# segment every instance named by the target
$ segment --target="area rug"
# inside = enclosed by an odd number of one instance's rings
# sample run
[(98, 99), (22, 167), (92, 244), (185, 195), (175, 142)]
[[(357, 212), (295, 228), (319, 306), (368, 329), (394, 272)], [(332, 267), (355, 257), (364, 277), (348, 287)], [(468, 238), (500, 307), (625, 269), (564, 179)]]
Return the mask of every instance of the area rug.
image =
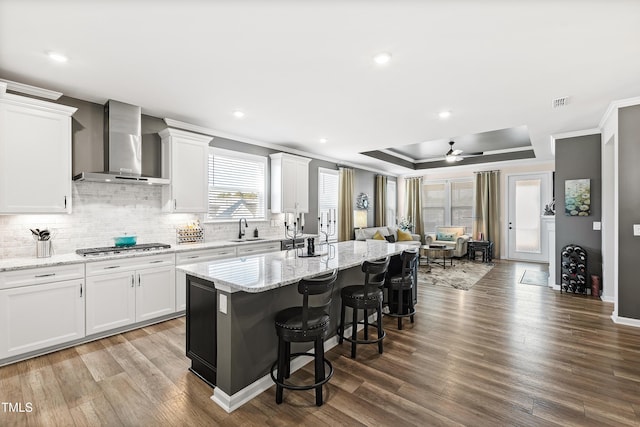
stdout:
[(548, 273), (543, 271), (535, 270), (525, 270), (519, 282), (519, 283), (523, 284), (543, 286), (548, 286)]
[(465, 259), (454, 260), (454, 266), (444, 269), (440, 266), (435, 265), (431, 267), (431, 272), (429, 272), (429, 267), (425, 265), (421, 265), (418, 270), (418, 284), (429, 286), (441, 286), (464, 290), (468, 290), (473, 286), (493, 268), (494, 264), (469, 261)]

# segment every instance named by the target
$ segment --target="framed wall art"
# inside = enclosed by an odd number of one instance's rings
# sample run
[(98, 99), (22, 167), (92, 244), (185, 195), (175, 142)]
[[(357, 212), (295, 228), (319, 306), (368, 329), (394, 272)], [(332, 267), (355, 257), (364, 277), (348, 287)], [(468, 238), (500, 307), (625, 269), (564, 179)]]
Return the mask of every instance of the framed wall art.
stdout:
[(573, 180), (565, 180), (565, 215), (570, 216), (586, 216), (590, 215), (590, 179), (575, 179)]

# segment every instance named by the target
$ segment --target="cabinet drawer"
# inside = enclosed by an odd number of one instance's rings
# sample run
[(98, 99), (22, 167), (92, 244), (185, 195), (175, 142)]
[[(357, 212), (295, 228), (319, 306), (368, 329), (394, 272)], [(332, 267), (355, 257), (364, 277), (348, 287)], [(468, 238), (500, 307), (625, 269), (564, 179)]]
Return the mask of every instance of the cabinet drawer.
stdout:
[(237, 254), (238, 256), (254, 254), (270, 252), (276, 251), (280, 251), (281, 247), (281, 244), (278, 240), (277, 242), (273, 242), (257, 244), (252, 244), (241, 246), (237, 248)]
[(0, 289), (7, 289), (22, 286), (56, 282), (75, 279), (84, 279), (85, 269), (84, 264), (70, 264), (68, 265), (54, 266), (11, 271), (0, 273)]
[(208, 260), (229, 257), (236, 257), (236, 247), (220, 247), (222, 248), (207, 249), (178, 253), (176, 255), (176, 265), (181, 265), (195, 263)]
[(147, 268), (166, 266), (174, 266), (174, 254), (164, 254), (162, 255), (157, 255), (134, 257), (122, 258), (105, 261), (91, 262), (86, 264), (86, 273), (87, 277), (104, 274), (108, 274), (121, 271), (132, 271)]

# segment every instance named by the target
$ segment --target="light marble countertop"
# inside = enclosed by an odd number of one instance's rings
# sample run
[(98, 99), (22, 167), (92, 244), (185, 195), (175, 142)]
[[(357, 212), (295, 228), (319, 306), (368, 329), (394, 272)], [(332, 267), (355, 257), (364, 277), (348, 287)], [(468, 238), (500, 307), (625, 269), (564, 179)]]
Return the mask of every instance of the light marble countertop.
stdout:
[[(223, 240), (201, 243), (189, 243), (180, 245), (173, 243), (169, 249), (138, 252), (127, 252), (120, 254), (116, 254), (96, 256), (81, 256), (74, 253), (59, 254), (44, 258), (28, 257), (0, 259), (0, 272), (32, 268), (57, 266), (61, 265), (92, 262), (123, 258), (129, 258), (191, 251), (198, 250), (240, 246), (288, 240), (282, 237), (268, 237), (258, 240), (247, 240), (243, 242), (239, 242), (228, 240)], [(299, 238), (317, 237), (317, 235), (309, 234), (304, 234)]]
[[(392, 255), (398, 254), (412, 246), (399, 243), (390, 243), (370, 240), (368, 241), (350, 241), (333, 244), (326, 255), (315, 257), (296, 257), (294, 251), (282, 251), (250, 256), (204, 262), (180, 266), (176, 268), (196, 277), (213, 282), (216, 288), (225, 291), (232, 292), (243, 291), (253, 293), (259, 293), (294, 283), (305, 277), (312, 277), (337, 268), (341, 270), (360, 265), (365, 260), (373, 260)], [(327, 253), (326, 245), (321, 248)]]

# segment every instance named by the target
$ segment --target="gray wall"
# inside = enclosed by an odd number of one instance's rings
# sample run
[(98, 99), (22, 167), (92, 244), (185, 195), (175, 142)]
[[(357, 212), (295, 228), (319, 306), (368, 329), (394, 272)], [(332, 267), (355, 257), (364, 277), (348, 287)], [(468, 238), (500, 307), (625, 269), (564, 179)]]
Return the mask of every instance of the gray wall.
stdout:
[[(560, 260), (561, 248), (568, 244), (578, 244), (586, 250), (588, 255), (587, 275), (587, 285), (590, 286), (590, 274), (602, 275), (601, 231), (593, 231), (593, 221), (601, 221), (601, 134), (592, 135), (556, 140), (555, 157), (556, 166), (554, 190), (556, 199), (556, 256), (558, 260), (556, 270), (556, 283), (560, 284), (561, 265)], [(590, 178), (591, 194), (591, 215), (582, 217), (564, 215), (565, 180)]]
[(355, 203), (359, 194), (364, 193), (368, 195), (369, 201), (369, 206), (367, 214), (367, 226), (370, 227), (374, 226), (375, 202), (375, 173), (368, 171), (355, 169), (354, 174), (354, 205), (352, 211), (356, 207)]
[(618, 219), (619, 223), (618, 296), (618, 315), (622, 317), (640, 319), (640, 299), (639, 271), (640, 237), (633, 236), (633, 224), (640, 224), (640, 191), (638, 187), (640, 180), (640, 168), (637, 163), (640, 158), (640, 106), (632, 106), (619, 109), (618, 124), (618, 135), (619, 213)]

